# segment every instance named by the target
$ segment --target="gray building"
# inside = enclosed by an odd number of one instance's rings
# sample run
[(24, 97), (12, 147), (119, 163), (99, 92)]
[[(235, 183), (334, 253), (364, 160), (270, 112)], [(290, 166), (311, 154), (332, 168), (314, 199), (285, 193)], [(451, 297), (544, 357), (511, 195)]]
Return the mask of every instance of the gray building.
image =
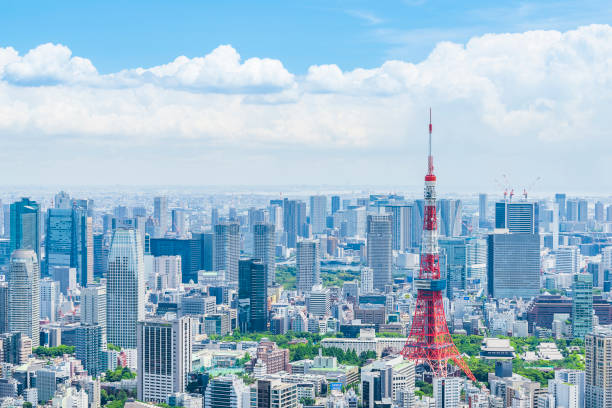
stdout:
[(232, 222), (217, 223), (214, 227), (213, 258), (213, 269), (216, 271), (225, 271), (226, 282), (234, 283), (238, 281), (238, 263), (240, 255), (240, 227), (238, 223)]
[(254, 258), (259, 259), (264, 264), (267, 278), (267, 285), (270, 286), (275, 282), (275, 228), (273, 224), (256, 223), (253, 228), (253, 238)]
[(75, 352), (76, 358), (80, 360), (88, 374), (95, 378), (105, 371), (102, 362), (102, 327), (98, 324), (91, 325), (89, 324), (83, 324), (76, 329), (76, 343)]
[(327, 197), (324, 195), (319, 195), (315, 196), (310, 196), (310, 224), (312, 228), (312, 234), (318, 234), (323, 233), (326, 227), (327, 201)]
[(320, 272), (320, 245), (318, 241), (314, 240), (302, 240), (297, 243), (296, 265), (297, 273), (297, 290), (302, 293), (309, 292), (313, 286), (321, 283)]
[(39, 325), (40, 317), (40, 289), (39, 285), (40, 279), (40, 271), (37, 254), (31, 249), (18, 249), (11, 255), (10, 269), (8, 277), (9, 299), (9, 325), (11, 333), (17, 331), (29, 337), (32, 341), (32, 347), (34, 348), (40, 345), (39, 339), (40, 335)]
[(488, 259), (487, 263), (488, 289), (489, 295), (498, 298), (512, 298), (516, 297), (529, 298), (537, 296), (540, 290), (540, 238), (538, 234), (489, 234), (488, 239)]
[(390, 284), (392, 281), (392, 215), (368, 215), (367, 222), (367, 264), (373, 271), (373, 284), (375, 289), (384, 289), (385, 285)]

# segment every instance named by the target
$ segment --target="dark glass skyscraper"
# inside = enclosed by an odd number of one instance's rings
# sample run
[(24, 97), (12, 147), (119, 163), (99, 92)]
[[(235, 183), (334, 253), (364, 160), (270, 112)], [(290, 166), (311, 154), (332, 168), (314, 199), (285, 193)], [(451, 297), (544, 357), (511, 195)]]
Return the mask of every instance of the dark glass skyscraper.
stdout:
[(537, 202), (519, 202), (513, 203), (505, 201), (496, 202), (495, 211), (495, 228), (502, 229), (507, 229), (511, 233), (534, 234), (538, 234), (539, 230), (539, 207)]
[(41, 241), (40, 232), (40, 207), (38, 203), (27, 198), (22, 198), (22, 200), (12, 203), (10, 209), (10, 231), (11, 253), (17, 249), (32, 249), (36, 254), (40, 261), (40, 245)]
[(241, 330), (252, 331), (266, 331), (268, 323), (267, 302), (267, 283), (265, 266), (261, 261), (253, 259), (247, 259), (239, 261), (239, 307), (239, 322)]

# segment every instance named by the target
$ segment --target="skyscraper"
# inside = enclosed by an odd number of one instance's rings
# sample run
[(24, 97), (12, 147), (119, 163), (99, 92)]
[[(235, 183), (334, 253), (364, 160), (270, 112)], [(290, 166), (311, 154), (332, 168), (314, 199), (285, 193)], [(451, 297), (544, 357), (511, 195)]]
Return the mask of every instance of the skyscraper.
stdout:
[(479, 194), (479, 228), (487, 228), (488, 226), (487, 216), (488, 214), (488, 198), (487, 194), (483, 193)]
[(47, 318), (53, 323), (56, 319), (59, 304), (60, 294), (60, 283), (49, 278), (43, 278), (40, 282), (40, 316), (42, 319)]
[(10, 225), (11, 253), (17, 249), (32, 249), (38, 257), (40, 262), (40, 245), (41, 241), (40, 236), (40, 207), (38, 203), (27, 198), (22, 198), (22, 200), (12, 203), (10, 209)]
[(448, 237), (453, 237), (461, 235), (462, 209), (462, 204), (461, 200), (447, 199), (440, 199), (438, 203), (439, 211), (439, 231), (440, 235)]
[(45, 244), (47, 274), (50, 274), (53, 267), (58, 266), (71, 267), (73, 230), (73, 214), (72, 209), (58, 209), (54, 208), (47, 211), (46, 235)]
[(145, 318), (145, 292), (143, 248), (140, 241), (140, 235), (136, 230), (120, 228), (115, 230), (112, 240), (109, 255), (107, 281), (107, 330), (108, 342), (123, 348), (136, 348), (136, 328), (137, 322)]
[(488, 235), (488, 259), (487, 263), (488, 273), (488, 290), (490, 295), (496, 298), (510, 298), (519, 297), (528, 299), (537, 296), (540, 290), (540, 238), (538, 234), (496, 234)]
[(106, 286), (99, 284), (93, 284), (81, 290), (81, 299), (80, 310), (81, 312), (80, 321), (82, 325), (98, 325), (100, 328), (100, 347), (105, 351), (107, 342), (107, 299)]
[(76, 205), (73, 209), (73, 229), (71, 266), (77, 269), (77, 281), (83, 288), (94, 282), (93, 270), (94, 264), (93, 239), (93, 224), (92, 217), (88, 215), (88, 209)]
[(318, 241), (314, 240), (302, 240), (297, 242), (296, 266), (297, 270), (297, 290), (302, 293), (309, 292), (314, 285), (320, 284), (320, 245)]
[(341, 200), (340, 196), (332, 196), (331, 199), (331, 211), (332, 215), (341, 209)]
[(447, 296), (450, 300), (458, 293), (466, 289), (468, 277), (467, 274), (468, 265), (467, 267), (468, 257), (466, 240), (461, 238), (441, 238), (439, 241), (440, 255), (439, 259), (440, 265), (440, 269), (442, 276), (446, 277), (447, 283)]
[(9, 332), (9, 288), (7, 282), (0, 282), (0, 334)]
[(559, 246), (555, 256), (555, 273), (562, 273), (575, 274), (579, 272), (580, 260), (580, 249), (576, 246)]
[(238, 292), (239, 304), (243, 306), (240, 309), (239, 321), (241, 329), (248, 332), (255, 331), (267, 331), (268, 320), (267, 301), (267, 285), (265, 265), (261, 261), (254, 259), (246, 259), (239, 262), (239, 294)]
[(149, 319), (138, 322), (137, 340), (138, 364), (137, 387), (138, 400), (160, 403), (165, 402), (169, 394), (185, 392), (188, 380), (188, 374), (191, 370), (192, 335), (190, 318), (184, 317), (173, 320)]
[(597, 201), (595, 204), (594, 211), (594, 219), (598, 222), (603, 222), (604, 220), (604, 205), (601, 201)]
[(76, 346), (75, 350), (76, 358), (80, 360), (89, 375), (95, 378), (105, 371), (102, 362), (102, 329), (100, 325), (82, 324), (76, 330)]
[(258, 223), (254, 225), (253, 236), (254, 258), (261, 260), (264, 265), (267, 278), (267, 286), (271, 286), (275, 281), (275, 227), (271, 224)]
[(578, 221), (578, 201), (574, 199), (571, 199), (566, 201), (566, 209), (565, 214), (567, 222), (568, 221), (574, 221), (572, 222)]
[(584, 338), (584, 336), (592, 330), (593, 324), (593, 277), (589, 274), (577, 274), (573, 276), (572, 297), (572, 334), (574, 338)]
[(238, 263), (240, 255), (240, 227), (238, 223), (232, 222), (224, 222), (214, 226), (213, 261), (213, 269), (216, 271), (225, 271), (226, 280), (234, 283), (238, 281)]
[(312, 234), (318, 234), (323, 233), (326, 227), (327, 201), (327, 197), (324, 195), (319, 195), (315, 196), (310, 196), (310, 223), (312, 227)]
[(391, 283), (392, 279), (392, 215), (368, 215), (367, 222), (367, 264), (373, 271), (373, 279), (374, 289), (384, 290), (384, 286)]
[(159, 235), (163, 237), (168, 228), (168, 197), (166, 196), (154, 197), (154, 211), (153, 216), (156, 223), (159, 227)]
[(564, 193), (558, 193), (556, 194), (555, 195), (555, 201), (558, 205), (558, 209), (559, 219), (561, 220), (565, 220), (566, 216), (566, 194)]
[(585, 334), (585, 408), (608, 408), (612, 407), (612, 326), (599, 326), (594, 329), (592, 333)]
[(11, 333), (17, 331), (28, 337), (32, 340), (32, 348), (39, 347), (39, 329), (40, 313), (39, 309), (40, 299), (40, 290), (39, 286), (40, 272), (37, 254), (31, 249), (18, 249), (12, 253), (8, 278), (9, 298), (9, 325)]
[(495, 210), (495, 228), (502, 229), (507, 229), (511, 233), (536, 234), (539, 232), (539, 208), (538, 203), (532, 202), (515, 202), (501, 201), (496, 203)]
[(407, 204), (399, 204), (397, 205), (390, 205), (386, 206), (386, 212), (392, 214), (392, 249), (398, 251), (404, 251), (411, 248), (411, 242), (412, 224), (413, 218), (412, 213), (414, 206)]
[(580, 199), (579, 201), (578, 199), (578, 221), (581, 222), (587, 222), (588, 220), (588, 201), (584, 199)]
[(301, 201), (284, 199), (283, 204), (283, 222), (284, 228), (287, 238), (287, 248), (296, 248), (297, 240), (297, 236), (304, 237), (306, 219), (306, 204)]

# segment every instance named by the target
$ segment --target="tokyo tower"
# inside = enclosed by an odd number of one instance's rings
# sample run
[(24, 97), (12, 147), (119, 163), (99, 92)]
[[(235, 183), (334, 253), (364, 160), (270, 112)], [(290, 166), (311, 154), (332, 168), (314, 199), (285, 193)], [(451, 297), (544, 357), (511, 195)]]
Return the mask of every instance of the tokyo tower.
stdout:
[(460, 355), (449, 333), (445, 315), (442, 293), (446, 286), (446, 281), (441, 278), (439, 262), (436, 204), (436, 177), (434, 173), (432, 150), (432, 135), (431, 112), (430, 108), (429, 139), (428, 172), (425, 178), (422, 246), (421, 251), (419, 278), (414, 280), (414, 284), (417, 290), (417, 301), (410, 334), (401, 354), (406, 358), (412, 360), (417, 364), (423, 364), (429, 366), (433, 374), (438, 377), (446, 377), (448, 372), (448, 361), (452, 360), (472, 381), (476, 381), (470, 369)]

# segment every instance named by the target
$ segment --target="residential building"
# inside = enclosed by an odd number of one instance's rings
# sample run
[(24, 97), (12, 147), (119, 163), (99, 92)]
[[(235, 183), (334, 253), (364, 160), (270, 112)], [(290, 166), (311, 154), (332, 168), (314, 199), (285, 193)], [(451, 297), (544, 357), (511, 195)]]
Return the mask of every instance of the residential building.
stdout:
[(585, 334), (585, 408), (608, 408), (612, 407), (612, 326), (601, 326), (594, 328), (593, 332)]
[(314, 286), (321, 283), (320, 272), (320, 246), (319, 241), (313, 240), (302, 240), (297, 243), (296, 265), (297, 273), (297, 288), (298, 292), (305, 293), (309, 292)]
[(238, 282), (238, 265), (240, 254), (240, 227), (238, 223), (232, 222), (217, 223), (214, 227), (213, 260), (213, 269), (216, 271), (224, 270), (227, 282)]
[(254, 258), (260, 260), (264, 264), (267, 281), (267, 286), (272, 286), (275, 281), (275, 227), (273, 224), (257, 223), (253, 227), (253, 238)]
[(11, 256), (10, 267), (8, 278), (9, 302), (9, 327), (11, 332), (19, 332), (31, 339), (33, 348), (40, 346), (39, 338), (40, 334), (39, 326), (40, 318), (40, 288), (39, 283), (40, 275), (40, 271), (37, 254), (31, 249), (18, 249), (13, 252)]

